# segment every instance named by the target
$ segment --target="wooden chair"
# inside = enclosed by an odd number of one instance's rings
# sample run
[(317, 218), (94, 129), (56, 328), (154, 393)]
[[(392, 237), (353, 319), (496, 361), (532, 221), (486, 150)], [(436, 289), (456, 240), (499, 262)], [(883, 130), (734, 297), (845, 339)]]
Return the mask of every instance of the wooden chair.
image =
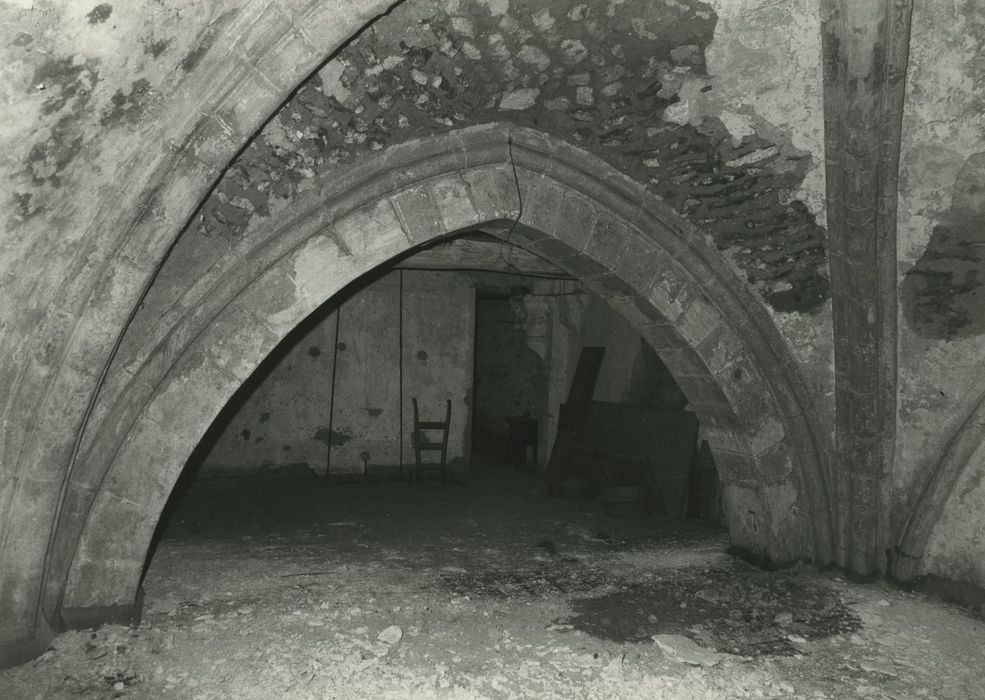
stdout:
[[(446, 413), (443, 421), (424, 421), (420, 420), (417, 398), (413, 398), (414, 420), (414, 428), (412, 439), (415, 454), (416, 478), (422, 478), (425, 469), (440, 470), (442, 482), (447, 480), (447, 453), (451, 414), (451, 401), (446, 399)], [(423, 452), (439, 452), (439, 462), (423, 462), (421, 456)]]

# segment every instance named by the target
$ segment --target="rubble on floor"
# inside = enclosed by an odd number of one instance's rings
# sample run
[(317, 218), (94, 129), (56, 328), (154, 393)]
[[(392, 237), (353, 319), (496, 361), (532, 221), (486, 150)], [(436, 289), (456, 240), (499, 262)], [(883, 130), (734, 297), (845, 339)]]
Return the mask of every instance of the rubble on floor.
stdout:
[(144, 623), (135, 629), (117, 626), (64, 633), (40, 659), (0, 673), (0, 697), (7, 698), (420, 698), (844, 698), (984, 698), (977, 672), (985, 658), (985, 624), (968, 612), (878, 584), (858, 585), (806, 566), (768, 573), (725, 555), (723, 533), (646, 514), (634, 519), (607, 517), (590, 502), (549, 499), (533, 477), (511, 476), (471, 485), (359, 484), (321, 488), (306, 482), (259, 486), (193, 487), (158, 548), (147, 574)]

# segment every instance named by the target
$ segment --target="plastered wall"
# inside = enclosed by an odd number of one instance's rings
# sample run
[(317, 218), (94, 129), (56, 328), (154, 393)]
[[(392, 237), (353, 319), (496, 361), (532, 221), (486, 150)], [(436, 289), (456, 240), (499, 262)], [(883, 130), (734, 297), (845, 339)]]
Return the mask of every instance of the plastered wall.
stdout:
[(456, 471), (467, 470), (470, 440), (474, 305), (474, 290), (470, 278), (461, 274), (407, 270), (376, 275), (317, 312), (276, 350), (218, 419), (205, 440), (209, 448), (202, 457), (202, 476), (273, 470), (303, 466), (319, 474), (346, 475), (392, 475), (413, 464), (411, 398), (418, 398), (423, 420), (443, 418), (446, 398), (454, 402), (448, 459)]

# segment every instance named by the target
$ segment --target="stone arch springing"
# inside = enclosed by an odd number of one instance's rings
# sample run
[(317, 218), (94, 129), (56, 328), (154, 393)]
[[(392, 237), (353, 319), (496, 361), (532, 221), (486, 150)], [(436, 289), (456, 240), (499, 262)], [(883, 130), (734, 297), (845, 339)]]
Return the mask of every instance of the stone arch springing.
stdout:
[[(606, 163), (566, 143), (532, 130), (489, 124), (395, 147), (385, 151), (385, 162), (357, 168), (311, 192), (294, 208), (297, 213), (218, 278), (143, 360), (123, 398), (107, 413), (79, 471), (80, 484), (96, 485), (95, 502), (77, 531), (60, 533), (71, 563), (63, 606), (67, 611), (97, 609), (127, 613), (133, 607), (148, 546), (160, 512), (189, 454), (229, 396), (269, 352), (302, 319), (359, 275), (418, 245), (458, 231), (480, 229), (528, 248), (570, 270), (626, 317), (666, 361), (707, 429), (726, 487), (733, 544), (772, 562), (806, 558), (830, 560), (831, 524), (821, 435), (812, 421), (810, 401), (790, 355), (763, 306), (703, 236)], [(133, 534), (122, 542), (113, 534), (122, 530)]]
[(962, 421), (953, 428), (935, 468), (928, 473), (921, 484), (917, 497), (911, 504), (899, 526), (897, 539), (889, 573), (899, 581), (913, 581), (921, 572), (921, 565), (936, 526), (966, 469), (975, 467), (971, 461), (975, 453), (985, 441), (985, 382), (979, 381), (970, 393), (976, 398), (974, 404), (966, 412)]
[[(120, 163), (101, 191), (112, 195), (65, 201), (72, 205), (35, 218), (23, 225), (24, 234), (49, 272), (48, 278), (23, 274), (7, 291), (16, 309), (0, 335), (5, 357), (17, 359), (5, 379), (5, 404), (1, 417), (8, 428), (0, 448), (4, 482), (0, 485), (0, 666), (18, 663), (43, 652), (51, 637), (66, 566), (65, 531), (76, 531), (91, 499), (93, 484), (80, 484), (73, 471), (73, 442), (87, 422), (87, 400), (96, 398), (102, 386), (101, 363), (107, 361), (156, 265), (233, 156), (298, 84), (350, 37), (399, 0), (349, 0), (345, 3), (284, 3), (250, 0), (213, 23), (197, 50), (194, 69), (186, 68), (160, 87), (162, 103), (145, 114), (141, 126), (112, 151)], [(67, 182), (75, 181), (83, 169), (74, 166), (63, 173)], [(69, 230), (75, 237), (66, 245)]]

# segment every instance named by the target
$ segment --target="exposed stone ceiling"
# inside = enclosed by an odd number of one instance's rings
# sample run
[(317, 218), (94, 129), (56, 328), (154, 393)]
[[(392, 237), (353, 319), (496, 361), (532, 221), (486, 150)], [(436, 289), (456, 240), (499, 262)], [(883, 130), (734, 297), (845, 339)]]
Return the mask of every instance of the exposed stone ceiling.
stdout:
[(365, 30), (304, 83), (232, 165), (203, 209), (192, 231), (200, 235), (238, 239), (256, 217), (267, 217), (306, 188), (306, 182), (398, 142), (463, 126), (503, 120), (549, 132), (594, 152), (643, 184), (715, 240), (764, 298), (778, 311), (816, 311), (828, 296), (824, 231), (805, 202), (795, 196), (809, 170), (818, 167), (820, 156), (797, 149), (784, 134), (747, 108), (740, 113), (726, 110), (707, 95), (728, 87), (708, 71), (705, 55), (715, 36), (717, 18), (712, 6), (697, 1), (654, 3), (642, 0), (538, 3), (526, 8), (503, 2), (432, 1), (403, 4)]

